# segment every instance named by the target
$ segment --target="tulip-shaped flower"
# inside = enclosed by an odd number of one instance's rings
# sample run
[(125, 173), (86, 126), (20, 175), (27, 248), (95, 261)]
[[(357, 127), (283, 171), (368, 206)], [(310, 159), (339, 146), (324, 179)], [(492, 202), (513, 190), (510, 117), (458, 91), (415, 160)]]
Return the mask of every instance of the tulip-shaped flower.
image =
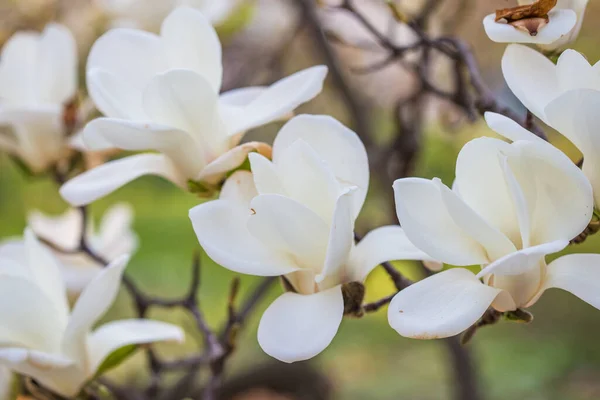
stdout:
[(414, 178), (399, 179), (394, 184), (398, 217), (407, 236), (417, 247), (438, 260), (457, 266), (482, 265), (482, 270), (476, 274), (465, 268), (450, 269), (418, 282), (399, 293), (390, 304), (388, 315), (390, 325), (403, 336), (424, 339), (441, 338), (455, 335), (467, 329), (479, 319), (490, 306), (501, 312), (525, 308), (534, 304), (546, 289), (554, 287), (567, 290), (600, 309), (600, 255), (566, 256), (546, 265), (545, 256), (562, 250), (587, 226), (593, 211), (592, 189), (584, 174), (560, 151), (504, 116), (487, 113), (486, 118), (490, 128), (514, 142), (508, 143), (494, 138), (480, 138), (467, 143), (458, 156), (455, 181), (452, 190), (437, 180)]
[(598, 130), (600, 99), (600, 63), (591, 66), (583, 55), (573, 50), (565, 50), (555, 64), (536, 51), (521, 45), (512, 45), (507, 48), (502, 61), (502, 69), (506, 82), (515, 95), (532, 113), (567, 137), (584, 155), (583, 171), (593, 185), (596, 206), (600, 205), (600, 134)]
[(538, 45), (546, 45), (548, 49), (555, 49), (576, 38), (580, 29), (587, 0), (549, 0), (519, 0), (520, 7), (499, 10), (495, 13), (486, 16), (483, 21), (484, 28), (491, 41), (502, 43), (530, 43)]
[[(37, 236), (43, 239), (57, 249), (54, 253), (59, 260), (59, 264), (69, 295), (74, 297), (78, 295), (103, 268), (103, 267), (86, 255), (73, 253), (79, 248), (83, 224), (81, 211), (71, 208), (62, 215), (55, 217), (46, 215), (38, 211), (31, 212), (28, 218), (28, 225)], [(133, 215), (131, 207), (125, 204), (118, 204), (107, 210), (101, 221), (97, 231), (91, 226), (86, 234), (88, 244), (94, 252), (109, 262), (116, 260), (120, 256), (133, 253), (137, 247), (138, 242), (137, 237), (131, 228)], [(16, 239), (0, 243), (0, 257), (9, 256), (24, 260), (27, 254), (23, 239)]]
[(25, 236), (28, 260), (0, 259), (0, 315), (2, 326), (0, 333), (0, 365), (7, 367), (16, 373), (31, 377), (41, 385), (62, 396), (70, 398), (76, 396), (85, 384), (104, 368), (103, 364), (113, 352), (125, 346), (163, 341), (182, 341), (184, 335), (181, 329), (173, 325), (157, 321), (137, 319), (110, 322), (92, 331), (92, 327), (107, 310), (116, 297), (122, 275), (128, 260), (127, 256), (120, 257), (95, 277), (82, 293), (73, 309), (69, 311), (64, 284), (60, 272), (57, 259), (39, 243), (31, 231), (27, 229)]
[(65, 107), (75, 98), (77, 90), (77, 53), (75, 40), (67, 28), (57, 24), (49, 24), (42, 33), (28, 32), (18, 32), (9, 39), (4, 46), (0, 55), (0, 151), (4, 151), (18, 158), (34, 173), (43, 172), (61, 158), (67, 146), (67, 126), (69, 122), (65, 117)]
[(198, 206), (190, 211), (190, 217), (201, 246), (214, 261), (233, 271), (260, 276), (283, 276), (287, 292), (270, 305), (262, 317), (258, 331), (259, 343), (266, 353), (286, 363), (311, 358), (326, 348), (332, 340), (343, 318), (345, 307), (353, 308), (363, 300), (345, 284), (363, 281), (373, 267), (384, 261), (399, 259), (431, 259), (409, 242), (399, 226), (388, 226), (374, 230), (356, 245), (354, 241), (354, 222), (363, 204), (368, 187), (369, 173), (366, 151), (356, 134), (331, 117), (302, 115), (294, 118), (283, 127), (273, 143), (273, 162), (258, 154), (249, 154), (252, 172), (238, 171), (227, 180), (219, 199)]
[(88, 90), (97, 107), (108, 118), (100, 118), (89, 123), (84, 130), (83, 139), (89, 150), (105, 150), (113, 147), (132, 151), (153, 150), (160, 154), (140, 154), (107, 163), (75, 178), (62, 187), (60, 194), (73, 205), (87, 204), (109, 193), (142, 175), (159, 175), (184, 188), (199, 192), (216, 190), (226, 174), (242, 165), (250, 151), (270, 155), (270, 147), (263, 143), (252, 142), (239, 145), (242, 133), (257, 126), (285, 117), (298, 106), (316, 96), (321, 91), (327, 68), (322, 66), (310, 68), (283, 79), (269, 87), (253, 87), (235, 90), (219, 95), (222, 77), (221, 46), (214, 29), (201, 13), (194, 9), (182, 7), (173, 11), (163, 22), (160, 36), (138, 30), (124, 29), (110, 30), (93, 45), (87, 67)]

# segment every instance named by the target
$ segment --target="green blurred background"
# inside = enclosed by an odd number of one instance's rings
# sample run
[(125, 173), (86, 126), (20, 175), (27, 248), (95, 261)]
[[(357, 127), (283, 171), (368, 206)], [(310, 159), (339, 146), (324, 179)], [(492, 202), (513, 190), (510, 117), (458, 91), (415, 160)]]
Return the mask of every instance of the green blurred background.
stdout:
[[(600, 345), (597, 341), (600, 328), (600, 312), (569, 294), (555, 290), (547, 293), (532, 309), (536, 321), (528, 326), (505, 322), (481, 330), (468, 346), (474, 357), (484, 396), (488, 399), (559, 400), (600, 400)], [(331, 346), (312, 362), (330, 379), (338, 399), (394, 399), (427, 400), (452, 398), (453, 373), (446, 346), (440, 341), (419, 341), (402, 338), (387, 325), (386, 309), (360, 319), (346, 319)], [(127, 269), (144, 290), (161, 295), (176, 295), (184, 292), (189, 281), (192, 254), (199, 247), (187, 216), (188, 210), (201, 202), (192, 195), (182, 192), (167, 182), (152, 177), (139, 180), (90, 206), (96, 219), (115, 202), (129, 202), (135, 209), (134, 229), (140, 238), (140, 247)], [(67, 206), (58, 196), (56, 185), (48, 177), (27, 177), (6, 156), (0, 156), (0, 239), (21, 234), (29, 211), (38, 209), (53, 215), (63, 212)], [(438, 122), (443, 118), (439, 115), (427, 124), (422, 152), (419, 156), (415, 176), (440, 177), (447, 184), (452, 183), (455, 158), (463, 143), (475, 136), (491, 134), (483, 124), (451, 126)], [(487, 42), (479, 18), (496, 7), (509, 6), (512, 1), (474, 1), (472, 13), (467, 16), (459, 30), (475, 47), (487, 80), (507, 103), (512, 101), (503, 85), (498, 63), (504, 46)], [(210, 324), (217, 327), (224, 322), (227, 294), (231, 280), (237, 275), (213, 263), (204, 255), (200, 296), (202, 308)], [(228, 373), (233, 375), (270, 359), (259, 349), (256, 338), (256, 328), (261, 312), (282, 290), (276, 284), (240, 335), (238, 349), (229, 366)], [(386, 222), (390, 217), (384, 210), (393, 194), (391, 189), (373, 186), (357, 226), (357, 233), (363, 233)], [(600, 11), (600, 4), (592, 0), (580, 39), (574, 46), (594, 61), (600, 57), (599, 32), (596, 21)], [(318, 62), (308, 38), (301, 35), (293, 40), (280, 65), (285, 74)], [(156, 310), (151, 316), (179, 323), (190, 330), (186, 346), (164, 346), (160, 349), (167, 358), (193, 351), (201, 342), (192, 328), (192, 321), (182, 312)], [(301, 112), (332, 114), (348, 124), (348, 119), (335, 87), (329, 81), (324, 92), (317, 100), (301, 108)], [(370, 113), (373, 131), (382, 142), (393, 132), (392, 111), (366, 97), (365, 102), (371, 101)], [(393, 293), (393, 287), (384, 273), (376, 269), (367, 280), (367, 302)], [(115, 379), (126, 381), (146, 380), (143, 357), (137, 356), (111, 373)], [(122, 293), (107, 318), (132, 316), (132, 312), (127, 294)], [(39, 27), (47, 16), (23, 23), (2, 19), (0, 32), (6, 36), (16, 27)], [(600, 235), (570, 250), (580, 252), (600, 252)], [(251, 133), (249, 137), (272, 139), (279, 125), (274, 124)], [(572, 146), (553, 134), (551, 140), (575, 159), (577, 155)], [(419, 278), (419, 269), (411, 263), (396, 263), (411, 278)], [(258, 282), (256, 278), (242, 276), (242, 295)], [(0, 11), (14, 6), (14, 1), (0, 0)], [(228, 33), (225, 39), (234, 43), (236, 34)]]

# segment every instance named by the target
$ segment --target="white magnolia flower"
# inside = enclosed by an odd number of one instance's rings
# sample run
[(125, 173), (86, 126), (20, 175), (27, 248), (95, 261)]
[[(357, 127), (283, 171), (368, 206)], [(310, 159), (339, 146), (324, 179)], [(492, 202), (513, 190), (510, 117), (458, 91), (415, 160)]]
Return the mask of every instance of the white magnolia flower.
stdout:
[(465, 268), (454, 268), (425, 279), (400, 292), (390, 304), (388, 315), (390, 325), (403, 336), (425, 339), (448, 337), (460, 333), (476, 322), (490, 306), (501, 312), (532, 306), (545, 290), (552, 287), (568, 290), (596, 307), (600, 308), (600, 255), (583, 258), (579, 256), (565, 256), (546, 266), (545, 256), (562, 250), (585, 229), (591, 218), (593, 210), (592, 190), (585, 176), (569, 158), (560, 151), (504, 116), (488, 113), (485, 118), (492, 129), (513, 142), (509, 143), (494, 138), (480, 138), (467, 143), (459, 154), (456, 167), (456, 180), (451, 190), (438, 180), (411, 178), (397, 180), (394, 185), (398, 217), (407, 236), (417, 247), (440, 261), (457, 266), (481, 265), (482, 269), (477, 275)]
[(483, 21), (484, 28), (488, 36), (492, 41), (502, 43), (530, 43), (540, 45), (550, 45), (571, 37), (571, 32), (578, 28), (578, 14), (572, 9), (568, 7), (559, 7), (557, 6), (549, 12), (547, 21), (542, 18), (536, 18), (524, 19), (511, 24), (503, 20), (496, 22), (496, 13), (487, 15)]
[(240, 0), (97, 0), (97, 4), (113, 19), (112, 25), (116, 27), (128, 27), (142, 29), (154, 32), (159, 30), (162, 22), (167, 15), (176, 7), (183, 5), (192, 7), (200, 11), (209, 19), (212, 24), (217, 25), (223, 23), (236, 10), (240, 3)]
[(88, 204), (143, 175), (153, 174), (161, 176), (184, 188), (190, 184), (196, 190), (210, 189), (218, 185), (228, 172), (237, 168), (244, 162), (249, 152), (270, 153), (270, 147), (263, 143), (252, 142), (238, 145), (243, 132), (286, 116), (298, 106), (316, 96), (321, 90), (327, 70), (323, 65), (298, 72), (268, 87), (252, 87), (235, 90), (219, 95), (222, 75), (221, 46), (213, 28), (199, 11), (188, 8), (177, 8), (163, 22), (160, 36), (136, 30), (116, 29), (108, 32), (95, 43), (88, 58), (87, 75), (90, 95), (98, 107), (107, 117), (94, 120), (84, 130), (84, 141), (90, 150), (102, 150), (114, 147), (132, 151), (153, 150), (160, 154), (140, 154), (110, 162), (78, 176), (62, 187), (61, 193), (72, 205)]
[[(99, 229), (95, 231), (91, 225), (87, 235), (88, 244), (94, 252), (109, 262), (116, 260), (120, 256), (133, 253), (137, 247), (138, 243), (137, 237), (131, 228), (133, 212), (130, 206), (125, 204), (118, 204), (107, 210), (100, 223)], [(28, 217), (28, 225), (37, 236), (53, 244), (59, 249), (69, 252), (78, 249), (83, 224), (81, 211), (74, 209), (69, 209), (62, 215), (56, 217), (47, 215), (39, 211), (32, 212)], [(61, 272), (70, 296), (77, 296), (104, 267), (84, 254), (70, 254), (55, 250), (54, 254), (60, 261)], [(0, 257), (7, 256), (24, 260), (27, 254), (23, 239), (8, 240), (0, 246)]]
[(343, 284), (362, 281), (379, 262), (398, 259), (431, 259), (409, 242), (399, 226), (388, 226), (376, 229), (355, 245), (353, 232), (355, 220), (363, 204), (367, 192), (369, 177), (367, 154), (357, 135), (331, 117), (302, 115), (294, 118), (283, 127), (273, 143), (273, 162), (258, 154), (250, 154), (251, 171), (238, 171), (227, 180), (219, 199), (199, 205), (190, 211), (190, 217), (201, 246), (214, 261), (233, 271), (260, 276), (284, 276), (290, 290), (272, 303), (262, 317), (258, 331), (259, 343), (266, 353), (284, 362), (292, 362), (312, 358), (327, 347), (339, 328), (344, 312)]
[(502, 68), (505, 79), (511, 90), (527, 109), (547, 124), (556, 129), (577, 146), (584, 156), (583, 170), (595, 189), (596, 205), (600, 205), (600, 134), (598, 130), (598, 107), (600, 103), (600, 63), (591, 66), (583, 55), (573, 50), (564, 51), (555, 64), (536, 51), (521, 45), (509, 45), (503, 57)]
[(0, 305), (0, 318), (2, 322), (0, 333), (0, 364), (19, 374), (31, 377), (43, 386), (58, 394), (69, 398), (74, 397), (89, 380), (93, 378), (109, 355), (122, 347), (135, 344), (146, 344), (164, 340), (182, 341), (184, 336), (180, 328), (163, 322), (137, 319), (124, 320), (107, 323), (92, 331), (92, 327), (111, 305), (117, 294), (122, 274), (128, 261), (128, 256), (122, 256), (96, 276), (83, 292), (73, 309), (69, 311), (64, 285), (56, 258), (37, 241), (32, 231), (26, 230), (25, 237), (28, 258), (25, 263), (18, 263), (13, 259), (0, 259)]
[(21, 159), (29, 169), (36, 173), (43, 171), (60, 159), (67, 145), (67, 141), (63, 116), (65, 107), (77, 94), (77, 52), (75, 40), (67, 28), (57, 24), (49, 24), (42, 33), (30, 32), (18, 32), (7, 41), (0, 55), (0, 149)]
[[(576, 40), (579, 35), (584, 19), (585, 13), (589, 0), (558, 0), (555, 10), (572, 10), (576, 13), (577, 21), (574, 27), (570, 32), (551, 44), (545, 45), (537, 45), (542, 49), (549, 52), (562, 50), (563, 49)], [(520, 5), (527, 5), (533, 3), (534, 0), (518, 0)]]

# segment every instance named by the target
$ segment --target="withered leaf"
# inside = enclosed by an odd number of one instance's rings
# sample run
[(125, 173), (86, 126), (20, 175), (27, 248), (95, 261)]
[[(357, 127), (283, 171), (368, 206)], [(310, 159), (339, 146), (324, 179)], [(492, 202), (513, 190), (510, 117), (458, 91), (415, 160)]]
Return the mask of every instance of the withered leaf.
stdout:
[(539, 0), (530, 5), (519, 6), (510, 8), (502, 9), (496, 11), (496, 22), (504, 19), (509, 23), (525, 19), (536, 18), (542, 18), (546, 20), (548, 19), (548, 13), (557, 5), (557, 0)]

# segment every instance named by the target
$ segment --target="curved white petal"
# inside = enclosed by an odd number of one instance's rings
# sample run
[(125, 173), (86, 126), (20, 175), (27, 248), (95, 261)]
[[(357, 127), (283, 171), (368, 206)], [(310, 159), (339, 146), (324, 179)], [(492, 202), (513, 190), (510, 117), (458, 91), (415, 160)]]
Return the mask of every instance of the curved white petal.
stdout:
[(354, 221), (352, 213), (353, 205), (353, 197), (356, 189), (350, 189), (341, 195), (336, 202), (330, 227), (329, 237), (324, 265), (322, 270), (316, 277), (316, 282), (323, 285), (322, 288), (344, 283), (345, 280), (349, 278), (352, 271), (343, 271), (347, 266), (349, 256), (354, 243)]
[(2, 98), (7, 99), (14, 104), (32, 104), (36, 99), (37, 94), (36, 79), (36, 61), (38, 50), (38, 44), (39, 34), (32, 32), (22, 31), (16, 33), (8, 39), (2, 49), (0, 56), (0, 91)]
[(88, 340), (89, 356), (88, 367), (90, 372), (95, 373), (104, 360), (113, 352), (122, 347), (134, 344), (138, 345), (166, 341), (170, 341), (183, 342), (185, 337), (183, 330), (179, 327), (171, 324), (159, 321), (140, 319), (131, 319), (110, 322), (101, 326), (90, 335)]
[(235, 203), (237, 205), (245, 208), (250, 209), (250, 202), (254, 197), (258, 195), (253, 179), (253, 175), (250, 171), (238, 170), (233, 173), (225, 182), (223, 185), (219, 198), (220, 199)]
[(519, 244), (521, 235), (515, 207), (512, 196), (506, 181), (505, 172), (500, 161), (500, 155), (509, 156), (514, 156), (516, 151), (511, 145), (499, 139), (487, 138), (473, 139), (463, 146), (458, 156), (456, 164), (456, 175), (455, 184), (458, 188), (459, 195), (465, 203), (484, 219), (487, 223), (501, 232), (515, 244)]
[(179, 7), (169, 14), (161, 26), (161, 39), (171, 68), (182, 68), (197, 72), (207, 80), (215, 93), (220, 91), (222, 76), (221, 45), (218, 37), (210, 22), (199, 11), (189, 7)]
[(490, 112), (486, 112), (484, 116), (488, 127), (500, 135), (514, 142), (519, 140), (528, 141), (532, 141), (538, 143), (543, 143), (547, 144), (547, 142), (523, 127), (513, 120), (501, 114)]
[[(283, 150), (283, 154), (278, 155), (275, 165), (287, 196), (309, 208), (325, 221), (330, 224), (336, 202), (343, 189), (336, 177), (331, 167), (322, 160), (317, 152), (307, 143), (299, 139)], [(354, 209), (352, 213), (355, 219)]]
[(316, 214), (308, 208), (294, 200), (287, 197), (275, 194), (268, 194), (255, 197), (251, 202), (250, 206), (252, 211), (247, 226), (250, 233), (272, 251), (278, 251), (287, 254), (304, 267), (319, 271), (322, 267), (325, 260), (329, 235), (329, 226)]
[(37, 76), (41, 100), (51, 103), (58, 104), (63, 104), (73, 99), (77, 90), (77, 48), (75, 40), (69, 29), (62, 25), (54, 23), (50, 23), (45, 28), (40, 37), (38, 58), (36, 61), (39, 75)]
[(111, 118), (148, 120), (142, 106), (142, 89), (134, 86), (132, 82), (122, 79), (111, 73), (98, 68), (93, 68), (87, 70), (87, 86), (88, 92), (96, 107), (103, 115)]
[(9, 348), (0, 348), (0, 364), (9, 368), (15, 372), (35, 379), (39, 384), (55, 393), (59, 394), (68, 398), (72, 398), (77, 395), (89, 377), (70, 360), (58, 355), (32, 350), (8, 347)]
[(502, 294), (501, 290), (484, 285), (468, 270), (461, 268), (455, 268), (437, 274), (416, 283), (398, 293), (391, 302), (388, 311), (388, 322), (400, 335), (417, 339), (435, 339), (453, 336), (462, 332), (478, 321), (495, 299)]
[[(86, 70), (89, 72), (98, 69), (110, 74), (120, 83), (126, 83), (141, 92), (148, 82), (157, 74), (167, 69), (167, 63), (163, 53), (162, 43), (157, 35), (139, 30), (129, 29), (112, 29), (107, 32), (97, 39), (91, 49), (88, 57)], [(94, 91), (90, 90), (92, 100), (96, 101)]]
[(84, 365), (86, 361), (88, 351), (87, 344), (88, 336), (93, 326), (106, 312), (115, 300), (119, 289), (122, 276), (129, 260), (129, 256), (122, 256), (110, 264), (97, 275), (83, 291), (76, 302), (71, 314), (68, 325), (63, 336), (62, 347), (63, 353), (72, 359), (77, 361), (80, 365)]
[(489, 224), (471, 208), (453, 191), (439, 181), (439, 179), (434, 179), (434, 183), (438, 186), (442, 199), (444, 205), (455, 224), (465, 233), (478, 242), (484, 247), (488, 258), (493, 260), (499, 258), (516, 250), (515, 246), (505, 235)]
[(587, 170), (583, 172), (562, 152), (554, 147), (546, 144), (542, 145), (532, 142), (518, 142), (514, 145), (522, 152), (529, 161), (525, 165), (534, 181), (523, 181), (519, 182), (526, 196), (530, 196), (529, 191), (532, 184), (536, 187), (535, 201), (531, 198), (526, 199), (532, 211), (531, 218), (531, 244), (535, 245), (558, 240), (571, 240), (582, 232), (587, 226), (592, 216), (594, 203), (592, 186), (584, 174)]
[(565, 290), (573, 294), (594, 307), (600, 309), (600, 254), (571, 254), (559, 258), (552, 262), (548, 265), (546, 279), (542, 291), (551, 288), (557, 288)]
[(198, 180), (211, 183), (217, 183), (229, 172), (239, 167), (245, 162), (249, 155), (253, 153), (262, 154), (270, 154), (271, 150), (270, 146), (264, 143), (258, 142), (247, 142), (233, 148), (222, 154), (204, 167), (201, 172), (197, 177)]
[(63, 185), (60, 190), (61, 196), (73, 206), (85, 205), (109, 194), (128, 183), (144, 175), (157, 175), (169, 180), (181, 187), (185, 187), (185, 180), (178, 173), (169, 159), (162, 155), (152, 154), (140, 154), (109, 162), (84, 173), (72, 179)]
[[(533, 208), (534, 200), (537, 200), (537, 190), (530, 187), (533, 174), (527, 172), (522, 174), (523, 178), (521, 182), (517, 179), (506, 155), (500, 154), (499, 157), (501, 166), (503, 170), (506, 183), (510, 195), (513, 201), (514, 209), (515, 210), (521, 239), (519, 248), (525, 248), (531, 246), (531, 234), (533, 221), (532, 220), (532, 215), (535, 211)], [(521, 167), (520, 159), (514, 163)], [(523, 169), (531, 167), (528, 162)], [(521, 173), (525, 171), (518, 171), (518, 167), (514, 169)]]
[(278, 164), (280, 159), (285, 156), (285, 149), (300, 139), (307, 143), (329, 167), (333, 170), (334, 174), (343, 187), (355, 186), (358, 188), (354, 201), (354, 217), (358, 215), (365, 199), (369, 183), (369, 167), (367, 155), (364, 145), (355, 133), (333, 118), (328, 116), (301, 115), (291, 119), (279, 132), (273, 144), (273, 161)]
[(336, 334), (342, 320), (344, 311), (344, 306), (341, 286), (336, 286), (325, 291), (310, 295), (302, 295), (289, 292), (282, 295), (271, 304), (264, 313), (261, 319), (258, 330), (258, 341), (263, 350), (271, 356), (281, 361), (288, 363), (310, 359), (324, 350), (331, 342)]
[(250, 234), (247, 225), (251, 212), (250, 207), (243, 207), (239, 202), (229, 200), (234, 188), (227, 188), (228, 200), (218, 200), (205, 203), (191, 209), (189, 215), (199, 242), (209, 257), (218, 264), (235, 272), (263, 276), (277, 276), (292, 272), (297, 269), (297, 265), (283, 253), (267, 247), (256, 238)]
[(549, 123), (562, 134), (575, 144), (584, 155), (583, 171), (593, 186), (596, 205), (600, 205), (600, 135), (598, 135), (598, 127), (600, 123), (600, 117), (598, 110), (600, 103), (600, 91), (589, 89), (581, 89), (567, 92), (548, 104), (546, 111)]
[(182, 69), (175, 69), (155, 76), (145, 89), (143, 96), (143, 107), (149, 117), (156, 123), (175, 127), (187, 133), (206, 148), (202, 149), (205, 153), (206, 158), (211, 159), (226, 149), (228, 139), (222, 128), (217, 109), (217, 94), (213, 92), (207, 80), (201, 75), (193, 71)]
[(222, 103), (222, 112), (229, 135), (234, 135), (282, 118), (296, 109), (300, 105), (309, 101), (318, 95), (322, 90), (328, 67), (322, 66), (316, 66), (298, 72), (275, 83), (266, 89), (252, 101), (244, 106), (233, 106)]
[(363, 281), (372, 270), (383, 262), (397, 260), (420, 260), (435, 261), (434, 259), (418, 248), (408, 239), (403, 229), (399, 226), (386, 226), (375, 229), (370, 232), (352, 249), (348, 263), (353, 281)]
[(50, 216), (45, 214), (40, 211), (36, 210), (31, 211), (26, 218), (29, 226), (37, 236), (50, 241), (63, 249), (73, 249), (77, 248), (81, 234), (82, 222), (82, 213), (78, 209), (70, 208), (62, 214), (57, 216)]
[(522, 102), (524, 106), (540, 119), (547, 123), (546, 116), (544, 112), (544, 108), (549, 101), (557, 96), (559, 92), (558, 80), (555, 70), (555, 65), (546, 57), (535, 50), (522, 45), (511, 44), (506, 49), (502, 59), (502, 71), (507, 84), (516, 97)]
[(556, 65), (556, 73), (559, 85), (563, 92), (568, 90), (594, 88), (600, 90), (600, 77), (597, 72), (590, 64), (583, 54), (571, 49), (566, 49), (560, 56)]
[(31, 229), (26, 229), (24, 234), (25, 240), (25, 246), (28, 258), (28, 267), (30, 271), (32, 281), (37, 283), (38, 286), (52, 302), (54, 307), (59, 313), (56, 317), (58, 326), (64, 326), (67, 320), (69, 309), (66, 294), (66, 288), (60, 270), (60, 264), (58, 260), (50, 251), (40, 243)]
[(252, 87), (247, 87), (230, 90), (219, 95), (219, 103), (225, 106), (237, 106), (239, 107), (246, 106), (263, 94), (269, 87), (263, 86), (256, 86)]
[(492, 41), (500, 43), (522, 43), (545, 44), (551, 44), (570, 32), (575, 26), (577, 22), (577, 16), (575, 12), (571, 10), (554, 10), (548, 13), (549, 18), (549, 22), (538, 31), (536, 35), (532, 35), (528, 32), (517, 28), (509, 24), (502, 22), (495, 22), (496, 14), (489, 14), (484, 18), (483, 23), (486, 33)]
[(167, 156), (179, 170), (189, 178), (193, 178), (204, 167), (204, 157), (198, 144), (187, 132), (168, 126), (155, 124), (147, 122), (137, 122), (119, 119), (105, 118), (98, 118), (89, 123), (84, 130), (84, 141), (88, 149), (94, 151), (105, 150), (109, 148), (119, 148), (124, 150), (133, 151), (155, 150)]
[(276, 194), (287, 195), (287, 192), (285, 188), (276, 166), (267, 158), (261, 154), (251, 153), (248, 156), (257, 191), (261, 194)]
[[(0, 327), (0, 347), (7, 346), (20, 346), (48, 352), (56, 352), (60, 350), (60, 343), (63, 331), (65, 327), (62, 311), (58, 309), (53, 301), (33, 281), (24, 277), (3, 275), (0, 281), (0, 291), (7, 300), (0, 302), (0, 319), (2, 323)], [(15, 305), (18, 305), (19, 312), (15, 312)]]
[(477, 275), (477, 279), (489, 274), (502, 275), (519, 275), (524, 273), (533, 268), (538, 266), (541, 260), (547, 255), (562, 251), (570, 242), (563, 240), (558, 240), (553, 242), (543, 244), (517, 251), (493, 262), (480, 271)]
[(131, 254), (137, 247), (138, 243), (138, 239), (131, 226), (133, 222), (133, 209), (128, 203), (118, 203), (105, 212), (102, 218), (98, 232), (98, 235), (93, 238), (93, 246), (98, 249), (96, 250), (111, 261), (124, 254)]
[(444, 203), (440, 190), (439, 185), (435, 182), (419, 178), (403, 178), (395, 181), (393, 185), (395, 196), (397, 214), (401, 225), (410, 241), (420, 249), (441, 262), (457, 265), (469, 265), (486, 263), (488, 259), (483, 246), (458, 226), (454, 221)]

